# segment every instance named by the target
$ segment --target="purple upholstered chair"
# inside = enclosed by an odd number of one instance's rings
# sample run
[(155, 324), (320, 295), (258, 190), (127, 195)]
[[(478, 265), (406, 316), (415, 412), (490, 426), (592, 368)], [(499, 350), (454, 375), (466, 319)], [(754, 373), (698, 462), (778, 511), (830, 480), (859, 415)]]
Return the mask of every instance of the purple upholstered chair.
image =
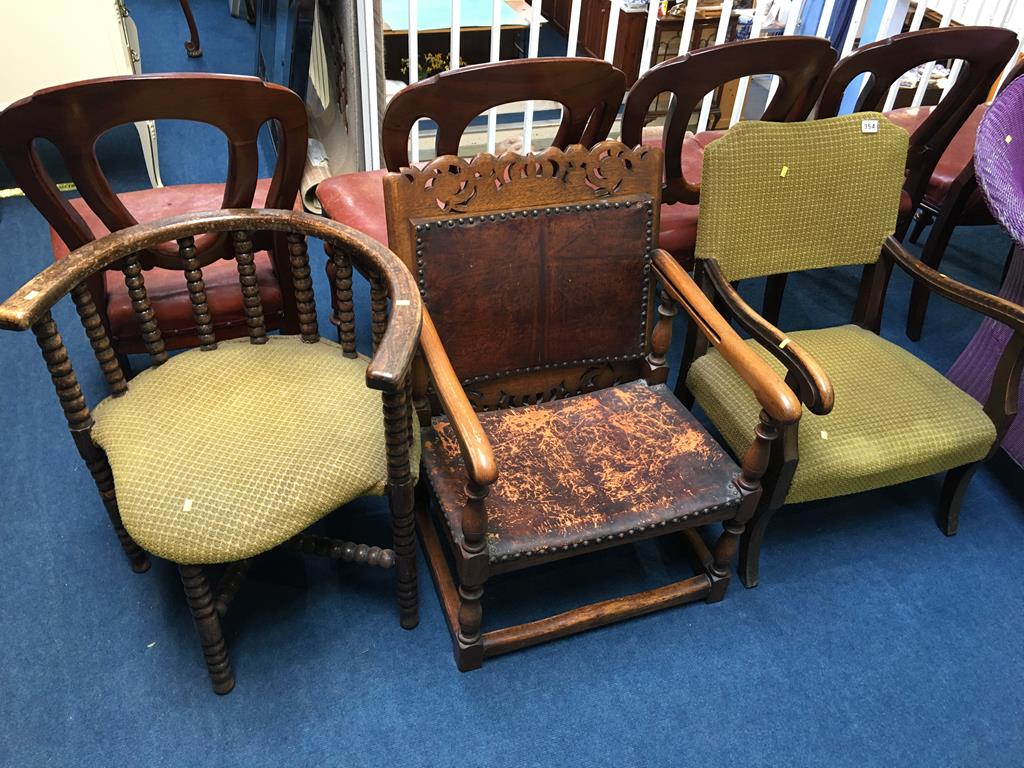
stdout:
[[(990, 211), (1015, 241), (1017, 248), (1009, 264), (999, 296), (1018, 305), (1024, 304), (1024, 77), (1010, 84), (994, 101), (979, 125), (975, 149), (975, 167), (978, 183)], [(995, 320), (985, 319), (977, 332), (950, 369), (948, 377), (982, 403), (988, 398), (994, 376), (1000, 367), (1010, 368), (1024, 342), (1022, 334)], [(1003, 438), (1002, 447), (1019, 466), (1024, 467), (1024, 418), (1015, 418)], [(1018, 404), (1024, 404), (1024, 387), (1018, 387)], [(1019, 361), (1016, 372), (1010, 372), (1020, 376)]]

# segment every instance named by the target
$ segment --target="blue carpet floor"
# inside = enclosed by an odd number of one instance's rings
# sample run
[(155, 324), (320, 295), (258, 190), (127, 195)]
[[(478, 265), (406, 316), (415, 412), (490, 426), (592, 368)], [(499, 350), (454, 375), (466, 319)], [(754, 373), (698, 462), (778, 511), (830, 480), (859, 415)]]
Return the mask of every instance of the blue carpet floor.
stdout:
[[(31, 335), (0, 335), (0, 452), (0, 766), (367, 765), (447, 766), (710, 765), (822, 766), (1019, 766), (1024, 764), (1024, 508), (1021, 472), (1001, 455), (979, 472), (964, 502), (959, 536), (946, 540), (933, 523), (939, 478), (829, 502), (793, 506), (779, 515), (765, 542), (762, 587), (748, 591), (735, 584), (723, 603), (678, 608), (500, 658), (471, 674), (457, 672), (434, 590), (421, 559), (422, 624), (411, 633), (399, 629), (389, 574), (279, 556), (264, 562), (237, 601), (226, 627), (239, 685), (227, 698), (212, 694), (175, 569), (159, 560), (145, 576), (130, 573), (89, 477), (72, 445)], [(687, 572), (680, 546), (649, 543), (496, 580), (485, 596), (485, 622), (490, 628), (666, 582)], [(206, 56), (188, 61), (180, 45), (185, 33), (176, 3), (133, 0), (147, 71), (251, 71), (255, 33), (247, 24), (227, 17), (224, 0), (193, 0)], [(898, 274), (890, 292), (884, 334), (945, 371), (979, 323), (973, 314), (936, 299), (922, 344), (909, 344), (901, 331), (910, 283)], [(51, 260), (46, 224), (24, 199), (0, 200), (0, 291), (5, 297)], [(792, 329), (846, 321), (856, 288), (852, 271), (840, 270), (791, 280), (782, 325)], [(168, 122), (159, 126), (163, 175), (167, 183), (220, 180), (224, 171), (223, 141), (195, 126)], [(959, 231), (943, 268), (986, 289), (995, 288), (1008, 241), (996, 227)], [(146, 185), (138, 144), (130, 128), (103, 141), (99, 152), (121, 190)], [(382, 505), (367, 503), (333, 516), (327, 527), (350, 535), (388, 541)], [(93, 403), (103, 387), (69, 305), (55, 312)]]

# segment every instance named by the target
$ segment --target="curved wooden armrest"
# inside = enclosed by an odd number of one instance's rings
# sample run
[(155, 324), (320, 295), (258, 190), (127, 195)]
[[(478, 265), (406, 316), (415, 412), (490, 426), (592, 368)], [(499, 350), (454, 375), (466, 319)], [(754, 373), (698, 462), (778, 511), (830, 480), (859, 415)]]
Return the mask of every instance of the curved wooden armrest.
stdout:
[(367, 370), (367, 385), (375, 389), (396, 391), (402, 387), (415, 354), (421, 320), (422, 302), (415, 280), (396, 255), (372, 238), (356, 230), (321, 217), (294, 211), (274, 209), (224, 209), (216, 211), (184, 214), (126, 228), (84, 245), (39, 273), (0, 306), (0, 329), (26, 330), (39, 321), (54, 304), (91, 276), (116, 264), (124, 258), (166, 242), (203, 233), (239, 230), (293, 232), (344, 246), (382, 274), (392, 302), (387, 327)]
[(834, 404), (834, 394), (830, 379), (815, 359), (781, 331), (750, 307), (725, 277), (715, 259), (709, 259), (704, 262), (706, 272), (716, 291), (727, 308), (747, 332), (775, 357), (786, 366), (788, 374), (797, 381), (801, 402), (813, 413), (823, 415), (830, 412)]
[(950, 300), (1006, 325), (1015, 331), (1024, 333), (1024, 307), (992, 294), (977, 289), (943, 275), (925, 264), (906, 250), (896, 239), (890, 236), (884, 243), (883, 253), (892, 259), (916, 281), (923, 283), (928, 289)]
[(748, 346), (714, 307), (697, 285), (668, 252), (660, 249), (654, 251), (653, 261), (658, 277), (675, 300), (679, 302), (704, 334), (751, 389), (762, 408), (774, 420), (782, 424), (792, 424), (799, 420), (801, 413), (800, 401), (794, 393), (763, 359)]
[(424, 306), (420, 346), (443, 409), (456, 435), (470, 479), (479, 486), (486, 488), (497, 480), (497, 469), (491, 445), (448, 358), (428, 311)]

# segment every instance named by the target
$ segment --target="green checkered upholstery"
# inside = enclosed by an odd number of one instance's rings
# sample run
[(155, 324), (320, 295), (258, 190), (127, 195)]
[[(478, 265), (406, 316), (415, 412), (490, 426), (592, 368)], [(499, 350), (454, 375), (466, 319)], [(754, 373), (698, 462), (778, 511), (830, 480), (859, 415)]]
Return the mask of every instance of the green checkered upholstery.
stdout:
[[(995, 427), (978, 402), (909, 352), (859, 327), (849, 326), (791, 333), (789, 337), (819, 362), (833, 383), (836, 403), (831, 413), (820, 417), (805, 410), (798, 427), (799, 461), (786, 502), (801, 502), (843, 495), (901, 483), (983, 459), (996, 441)], [(752, 393), (718, 352), (713, 350), (694, 361), (687, 378), (688, 387), (733, 451), (740, 455), (750, 446), (760, 409)], [(782, 364), (755, 341), (747, 342), (782, 378), (786, 372)]]
[[(138, 375), (121, 398), (108, 397), (94, 409), (93, 440), (106, 451), (114, 475), (118, 504), (124, 526), (138, 544), (151, 553), (182, 564), (205, 564), (235, 561), (256, 555), (284, 542), (336, 508), (359, 496), (384, 494), (387, 478), (382, 397), (366, 385), (367, 360), (346, 358), (338, 345), (325, 340), (308, 344), (293, 336), (271, 336), (265, 345), (253, 345), (246, 339), (223, 341), (212, 351), (190, 350)], [(415, 420), (411, 466), (414, 476), (419, 465), (418, 427)]]
[[(878, 113), (860, 113), (828, 119), (799, 123), (740, 122), (705, 149), (696, 245), (696, 257), (716, 259), (729, 280), (841, 265), (872, 263), (878, 258), (884, 239), (895, 230), (908, 147), (908, 133)], [(865, 121), (877, 121), (877, 132), (864, 132)]]

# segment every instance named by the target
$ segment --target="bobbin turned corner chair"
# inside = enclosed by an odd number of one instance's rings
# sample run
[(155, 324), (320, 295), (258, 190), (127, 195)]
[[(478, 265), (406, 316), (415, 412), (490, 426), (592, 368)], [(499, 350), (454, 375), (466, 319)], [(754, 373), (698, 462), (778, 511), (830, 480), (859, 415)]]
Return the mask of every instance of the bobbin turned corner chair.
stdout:
[[(603, 142), (592, 148), (549, 149), (537, 155), (479, 155), (470, 162), (450, 155), (385, 177), (390, 244), (417, 276), (425, 304), (421, 348), (413, 373), (413, 401), (424, 429), (436, 418), (424, 446), (424, 475), (417, 497), (417, 524), (452, 636), (458, 668), (477, 669), (485, 658), (695, 599), (715, 602), (724, 596), (738, 539), (760, 496), (759, 482), (776, 429), (799, 419), (800, 405), (790, 388), (745, 346), (667, 252), (655, 249), (663, 162), (660, 150)], [(698, 564), (697, 576), (660, 588), (571, 610), (557, 616), (485, 633), (481, 631), (483, 586), (494, 575), (670, 533), (689, 539)], [(667, 350), (678, 301), (753, 390), (765, 412), (749, 421), (752, 447), (738, 467), (667, 390)], [(456, 587), (431, 515), (428, 489), (437, 495), (437, 522), (455, 557)], [(720, 521), (726, 528), (709, 551), (696, 528)], [(662, 284), (662, 300), (654, 323), (655, 282)]]
[[(942, 276), (909, 254), (895, 239), (908, 143), (907, 132), (876, 112), (792, 124), (742, 123), (708, 148), (705, 158), (694, 278), (723, 311), (753, 337), (746, 343), (798, 392), (807, 411), (798, 424), (784, 426), (773, 446), (761, 504), (746, 530), (740, 549), (740, 577), (749, 588), (758, 584), (761, 542), (775, 511), (785, 503), (808, 502), (882, 488), (945, 472), (936, 522), (947, 536), (956, 533), (960, 504), (978, 464), (993, 454), (1014, 417), (1020, 372), (1024, 315), (1020, 307)], [(1014, 329), (1019, 341), (1004, 354), (984, 406), (924, 362), (878, 335), (888, 282), (895, 264), (935, 293)], [(865, 265), (851, 324), (784, 333), (749, 306), (734, 288), (734, 281), (849, 265)], [(750, 444), (744, 425), (760, 408), (724, 359), (691, 332), (685, 345), (677, 394), (686, 403), (698, 402), (735, 453), (741, 456)]]
[[(421, 319), (421, 302), (414, 279), (389, 250), (359, 232), (308, 214), (276, 210), (229, 209), (193, 214), (130, 227), (83, 246), (41, 272), (0, 307), (0, 329), (34, 331), (77, 448), (88, 467), (133, 571), (149, 570), (148, 552), (177, 563), (202, 645), (214, 691), (225, 694), (235, 686), (220, 623), (253, 557), (281, 545), (330, 558), (396, 569), (401, 625), (414, 628), (418, 617), (412, 502), (414, 476), (419, 464), (419, 443), (406, 392)], [(350, 308), (352, 264), (374, 275), (383, 288), (384, 298), (373, 303), (375, 353), (370, 361), (357, 355), (354, 334), (343, 336), (340, 344), (319, 339), (305, 238), (309, 234), (332, 244), (341, 306)], [(103, 270), (121, 270), (153, 366), (127, 383), (88, 286)], [(299, 335), (268, 335), (254, 262), (256, 232), (283, 236), (287, 246)], [(217, 341), (202, 270), (223, 254), (218, 249), (199, 254), (197, 238), (224, 234), (232, 245), (246, 318), (247, 338)], [(389, 496), (394, 551), (305, 533), (308, 527), (352, 499), (367, 495)], [(200, 346), (170, 357), (146, 289), (147, 267), (182, 271)], [(70, 293), (111, 394), (90, 411), (50, 309)], [(204, 566), (229, 563), (216, 593), (210, 589)], [(165, 246), (177, 240), (173, 257)]]

